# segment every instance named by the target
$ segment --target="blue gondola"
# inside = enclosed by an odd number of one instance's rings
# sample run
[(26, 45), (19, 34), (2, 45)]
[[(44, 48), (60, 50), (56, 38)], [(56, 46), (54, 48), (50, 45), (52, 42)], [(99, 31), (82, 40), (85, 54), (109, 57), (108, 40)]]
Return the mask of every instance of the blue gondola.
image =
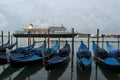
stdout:
[(59, 42), (57, 40), (56, 42), (52, 47), (48, 49), (48, 48), (45, 49), (44, 54), (43, 56), (48, 57), (48, 58), (53, 56), (58, 52), (59, 48)]
[(108, 55), (108, 53), (105, 49), (101, 48), (98, 46), (93, 42), (93, 48), (95, 59), (97, 64), (101, 65), (108, 69), (115, 70), (116, 70), (120, 69), (120, 63), (117, 59), (113, 57)]
[(120, 51), (112, 46), (112, 45), (107, 42), (106, 46), (107, 44), (107, 49), (110, 56), (116, 57), (120, 57)]
[[(29, 52), (28, 49), (28, 47), (22, 47), (15, 50), (13, 51), (17, 51), (17, 50), (20, 52), (13, 53), (15, 52), (11, 52), (11, 57), (13, 58), (22, 57), (29, 56), (35, 54), (35, 55), (42, 54), (41, 51), (41, 50), (46, 48), (46, 43), (44, 41), (44, 44), (40, 45), (41, 46), (37, 48), (33, 48), (35, 45), (35, 41), (33, 44), (29, 46), (30, 48)], [(19, 51), (21, 48), (22, 51)], [(25, 48), (26, 49), (24, 49), (24, 48)], [(22, 53), (21, 54), (21, 52), (22, 52)], [(23, 48), (23, 49), (22, 49), (22, 48)]]
[(29, 51), (27, 50), (32, 50), (36, 44), (36, 41), (34, 41), (33, 44), (30, 45), (26, 47), (20, 47), (16, 49), (11, 51), (11, 53), (27, 53)]
[(43, 42), (45, 43), (40, 46), (36, 48), (34, 48), (28, 52), (31, 54), (34, 54), (40, 56), (42, 56), (42, 49), (45, 49), (46, 47), (46, 41)]
[(77, 56), (77, 62), (76, 60), (77, 66), (80, 70), (81, 71), (85, 71), (89, 68), (91, 67), (91, 61), (92, 63), (91, 58), (91, 53), (87, 47), (83, 42), (84, 41), (82, 41), (80, 46), (76, 54)]
[[(30, 55), (31, 55), (30, 52), (30, 50), (31, 52), (36, 44), (35, 40), (33, 43), (33, 44), (30, 45), (26, 47), (20, 47), (16, 49), (11, 51), (10, 54), (11, 52), (10, 56), (11, 54), (11, 58), (24, 57)], [(39, 49), (39, 48), (38, 47), (38, 49)]]
[(7, 62), (7, 56), (6, 49), (12, 49), (16, 44), (16, 42), (10, 45), (5, 47), (4, 45), (4, 47), (1, 51), (0, 49), (0, 64), (6, 64)]
[[(47, 48), (44, 46), (43, 46), (45, 43), (42, 45), (42, 47), (38, 49), (41, 49), (39, 50), (37, 50), (31, 54), (29, 55), (27, 55), (23, 57), (15, 57), (17, 58), (13, 57), (10, 57), (10, 65), (13, 67), (20, 67), (34, 65), (39, 64), (43, 62), (43, 59), (45, 59), (45, 60), (49, 58), (55, 54), (56, 51), (56, 54), (59, 47), (59, 43), (57, 41), (55, 45), (54, 43), (54, 46), (49, 49), (45, 49)], [(41, 52), (40, 50), (41, 50), (42, 50), (42, 54), (43, 55), (37, 55), (35, 52), (40, 51)], [(50, 50), (49, 53), (47, 53), (48, 51), (45, 50)]]
[[(24, 51), (24, 53), (28, 52), (28, 49), (31, 49), (35, 46), (36, 42), (33, 42), (33, 44), (27, 47), (21, 47), (14, 50), (10, 52), (10, 55), (13, 57), (24, 57), (24, 54), (20, 54), (23, 53)], [(1, 52), (0, 55), (0, 64), (4, 64), (8, 63), (7, 58), (8, 60), (8, 56), (7, 52), (5, 52)], [(5, 47), (4, 45), (4, 47), (5, 51), (7, 50), (5, 49), (10, 49), (14, 47), (17, 43), (16, 42), (12, 44)], [(6, 44), (7, 46), (7, 43)]]
[(5, 47), (9, 45), (9, 40), (8, 42), (2, 45), (0, 45), (0, 49), (1, 48)]
[(57, 54), (58, 55), (56, 55), (52, 58), (50, 60), (46, 61), (46, 68), (47, 70), (52, 69), (56, 67), (60, 66), (68, 62), (70, 58), (70, 46), (66, 40), (66, 43), (63, 47)]
[(12, 44), (9, 44), (9, 40), (6, 44), (3, 44), (3, 47), (1, 44), (0, 49), (0, 53), (5, 53), (6, 52), (6, 48), (11, 49), (18, 43), (16, 42)]

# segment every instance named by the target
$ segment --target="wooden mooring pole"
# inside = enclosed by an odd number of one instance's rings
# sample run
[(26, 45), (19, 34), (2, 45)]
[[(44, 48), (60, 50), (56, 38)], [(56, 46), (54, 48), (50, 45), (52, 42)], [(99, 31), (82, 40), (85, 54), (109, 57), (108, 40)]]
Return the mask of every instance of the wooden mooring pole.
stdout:
[(28, 51), (30, 51), (30, 47), (29, 47), (31, 44), (31, 30), (29, 30), (28, 33), (29, 37), (28, 35)]
[(2, 42), (2, 49), (3, 47), (4, 42), (3, 35), (3, 31), (1, 32)]
[(48, 54), (50, 51), (49, 52), (50, 45), (49, 41), (50, 35), (50, 29), (48, 29)]
[(17, 42), (16, 46), (16, 50), (18, 47), (18, 37), (16, 37), (16, 44)]
[[(11, 45), (13, 42), (13, 38), (11, 34)], [(11, 50), (12, 50), (12, 49), (11, 48)]]
[(13, 39), (12, 38), (13, 38), (11, 34), (11, 44), (13, 43)]
[(74, 57), (74, 28), (72, 28), (72, 61)]
[(60, 51), (60, 34), (59, 36), (59, 53)]
[[(29, 51), (30, 39), (29, 35), (28, 38), (28, 51)], [(28, 34), (30, 34), (29, 31)]]
[(102, 34), (102, 48), (104, 48), (104, 34)]
[[(45, 45), (46, 43), (46, 36), (45, 38)], [(46, 49), (46, 46), (45, 47)]]
[(74, 60), (73, 62), (74, 54), (74, 28), (72, 28), (72, 51), (71, 58), (72, 56), (71, 60), (72, 58), (71, 63), (71, 80), (72, 80), (73, 76), (73, 68), (74, 62), (73, 64)]
[[(97, 29), (97, 53), (98, 51), (99, 39), (99, 29)], [(95, 80), (97, 80), (97, 72), (98, 68), (97, 67), (97, 63), (94, 65), (96, 65), (95, 68), (96, 66), (95, 76)], [(98, 58), (98, 55), (95, 57)]]
[[(97, 29), (97, 51), (98, 53), (98, 49), (99, 41), (99, 29)], [(97, 57), (98, 57), (98, 56), (97, 55)]]
[(88, 34), (88, 50), (90, 47), (90, 34)]
[(8, 32), (8, 37), (9, 47), (10, 45), (10, 32)]
[(118, 37), (118, 51), (119, 49), (119, 35)]

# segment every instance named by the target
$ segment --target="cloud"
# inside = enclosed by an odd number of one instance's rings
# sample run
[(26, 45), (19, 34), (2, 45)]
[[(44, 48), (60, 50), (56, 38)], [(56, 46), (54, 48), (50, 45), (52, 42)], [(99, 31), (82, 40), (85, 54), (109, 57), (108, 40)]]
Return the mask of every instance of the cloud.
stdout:
[[(2, 0), (4, 1), (0, 1), (0, 25), (1, 23), (0, 28), (3, 30), (14, 31), (23, 28), (31, 23), (34, 25), (44, 26), (50, 25), (61, 26), (61, 24), (70, 29), (71, 28), (75, 28), (76, 31), (86, 33), (96, 33), (96, 29), (99, 28), (102, 33), (106, 33), (108, 34), (115, 33), (113, 34), (119, 33), (120, 27), (119, 29), (120, 23), (119, 24), (120, 18), (120, 14), (119, 16), (120, 11), (119, 9), (120, 5), (120, 1), (118, 0), (102, 0), (98, 1), (94, 0), (56, 0), (18, 0)], [(4, 26), (4, 27), (1, 26), (5, 25)]]

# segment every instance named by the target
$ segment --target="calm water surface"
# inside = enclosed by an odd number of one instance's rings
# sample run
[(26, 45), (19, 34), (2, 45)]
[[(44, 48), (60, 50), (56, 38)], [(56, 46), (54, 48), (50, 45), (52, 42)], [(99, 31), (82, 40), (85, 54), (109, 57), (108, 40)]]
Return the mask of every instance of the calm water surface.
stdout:
[[(5, 65), (0, 65), (0, 80), (120, 80), (120, 72), (110, 71), (102, 67), (96, 66), (95, 62), (94, 61), (93, 59), (92, 62), (92, 66), (89, 70), (85, 72), (81, 72), (77, 69), (76, 62), (76, 51), (77, 51), (80, 44), (80, 42), (78, 41), (84, 40), (86, 44), (87, 40), (88, 39), (80, 38), (76, 38), (74, 44), (74, 54), (73, 65), (71, 65), (71, 61), (72, 63), (71, 59), (67, 64), (60, 67), (58, 67), (52, 70), (47, 71), (47, 69), (46, 71), (43, 65), (39, 65), (27, 67), (19, 68), (13, 68), (7, 64)], [(19, 46), (25, 46), (27, 45), (27, 41), (26, 39), (22, 40), (24, 39), (19, 39)], [(63, 46), (65, 42), (60, 42), (60, 47), (62, 47)], [(114, 45), (117, 49), (117, 43), (112, 43), (112, 45)], [(43, 43), (41, 42), (36, 45), (36, 47), (40, 45), (41, 44)], [(90, 50), (92, 51), (92, 45), (90, 43)], [(107, 40), (118, 40), (116, 39), (104, 39)], [(51, 47), (53, 43), (54, 45), (54, 42), (51, 42), (50, 45)], [(72, 39), (65, 39), (71, 41), (70, 40)], [(104, 48), (106, 48), (105, 45), (104, 43)], [(42, 40), (40, 39), (35, 39), (38, 40)], [(93, 52), (92, 52), (92, 56), (93, 56)], [(71, 42), (68, 43), (71, 44)], [(64, 39), (60, 39), (63, 40), (64, 40)], [(91, 41), (93, 40), (92, 38)], [(21, 42), (24, 41), (26, 42)], [(14, 43), (14, 40), (13, 41)], [(100, 45), (101, 47), (101, 44)]]

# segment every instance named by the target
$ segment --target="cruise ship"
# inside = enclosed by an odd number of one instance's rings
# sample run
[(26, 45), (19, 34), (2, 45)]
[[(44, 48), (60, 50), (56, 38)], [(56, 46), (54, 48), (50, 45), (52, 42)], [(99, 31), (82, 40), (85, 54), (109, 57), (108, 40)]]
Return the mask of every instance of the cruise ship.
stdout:
[(51, 26), (47, 28), (42, 28), (31, 25), (33, 24), (28, 24), (30, 25), (24, 28), (22, 28), (24, 29), (20, 31), (16, 31), (12, 34), (16, 37), (30, 37), (28, 36), (35, 37), (49, 37), (47, 36), (52, 37), (72, 37), (77, 35), (77, 33), (73, 33), (69, 31), (67, 31), (67, 30), (62, 24), (61, 27), (57, 27)]

